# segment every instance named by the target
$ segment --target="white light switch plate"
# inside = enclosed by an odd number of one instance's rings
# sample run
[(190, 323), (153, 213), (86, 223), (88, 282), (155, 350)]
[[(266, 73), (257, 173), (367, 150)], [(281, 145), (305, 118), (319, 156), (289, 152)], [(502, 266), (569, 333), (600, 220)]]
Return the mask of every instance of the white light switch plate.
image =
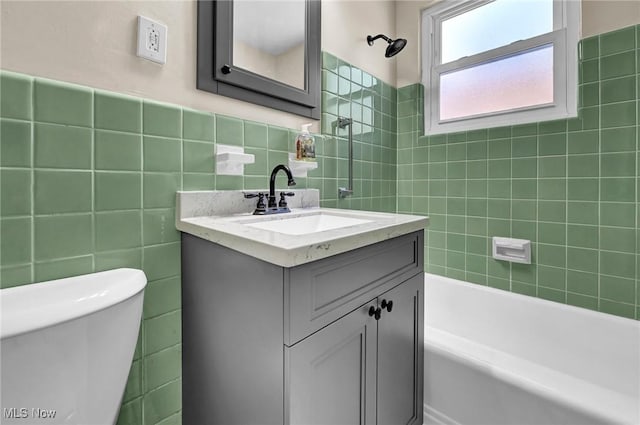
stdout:
[(138, 16), (138, 29), (137, 56), (162, 64), (166, 63), (167, 43), (167, 26), (142, 16)]

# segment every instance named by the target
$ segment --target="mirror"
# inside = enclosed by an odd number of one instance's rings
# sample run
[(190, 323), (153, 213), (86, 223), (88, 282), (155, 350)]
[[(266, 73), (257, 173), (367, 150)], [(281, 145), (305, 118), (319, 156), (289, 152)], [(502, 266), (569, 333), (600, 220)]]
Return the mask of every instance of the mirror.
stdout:
[(305, 89), (304, 69), (305, 63), (305, 0), (276, 1), (264, 0), (235, 0), (233, 4), (233, 65), (297, 88)]
[(308, 117), (320, 119), (320, 0), (198, 0), (197, 88), (204, 90)]

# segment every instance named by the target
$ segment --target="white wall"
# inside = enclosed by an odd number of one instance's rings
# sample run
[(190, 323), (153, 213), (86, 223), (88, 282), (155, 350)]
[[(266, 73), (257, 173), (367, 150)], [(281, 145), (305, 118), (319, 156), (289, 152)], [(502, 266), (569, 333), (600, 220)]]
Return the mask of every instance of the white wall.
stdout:
[(374, 75), (389, 84), (396, 85), (396, 58), (385, 58), (384, 54), (387, 44), (383, 40), (379, 40), (372, 46), (368, 46), (366, 39), (367, 35), (375, 35), (381, 33), (393, 38), (395, 34), (396, 23), (395, 0), (322, 0), (322, 49), (355, 65)]
[(640, 24), (640, 1), (636, 0), (582, 0), (582, 11), (583, 37), (589, 37), (632, 25)]
[[(397, 36), (407, 38), (409, 42), (401, 54), (397, 55), (397, 87), (402, 87), (413, 83), (420, 82), (421, 65), (420, 46), (420, 29), (421, 11), (440, 0), (402, 0), (397, 2), (396, 11), (396, 22)], [(582, 38), (588, 37), (632, 25), (640, 23), (640, 0), (582, 0)]]
[[(173, 103), (189, 107), (295, 128), (310, 119), (196, 90), (196, 2), (192, 0), (149, 1), (47, 1), (1, 0), (0, 5), (0, 68)], [(365, 40), (368, 31), (393, 32), (395, 24), (394, 5), (392, 1), (368, 1), (342, 2), (327, 0), (322, 4), (322, 48), (361, 67), (388, 82), (395, 83), (395, 61), (387, 61), (381, 52), (368, 47)], [(158, 20), (168, 25), (168, 47), (167, 64), (161, 66), (135, 56), (137, 23), (136, 18), (139, 14)], [(312, 131), (319, 131), (317, 120)]]
[[(51, 1), (1, 0), (0, 5), (0, 68), (178, 104), (189, 107), (295, 128), (309, 119), (240, 101), (195, 90), (196, 56), (196, 2), (191, 0), (153, 1)], [(432, 0), (401, 1), (385, 0), (322, 0), (322, 49), (331, 53), (398, 87), (420, 81), (419, 31), (421, 10), (431, 4)], [(583, 0), (583, 36), (589, 36), (640, 22), (640, 0)], [(136, 18), (139, 13), (169, 25), (168, 63), (161, 66), (135, 56)], [(379, 40), (372, 48), (366, 44), (366, 35), (379, 33), (408, 39), (408, 44), (400, 54), (391, 59), (384, 58), (385, 43)], [(317, 120), (312, 130), (318, 131)]]

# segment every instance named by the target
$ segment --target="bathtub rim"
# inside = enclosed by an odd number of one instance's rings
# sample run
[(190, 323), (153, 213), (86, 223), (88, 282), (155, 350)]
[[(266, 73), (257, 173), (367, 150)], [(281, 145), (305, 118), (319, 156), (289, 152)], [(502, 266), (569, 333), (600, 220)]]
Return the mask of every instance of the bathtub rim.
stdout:
[[(451, 358), (465, 366), (492, 378), (497, 379), (536, 395), (541, 398), (559, 402), (582, 414), (592, 416), (603, 423), (624, 424), (633, 424), (637, 421), (632, 417), (633, 413), (632, 398), (595, 385), (555, 370), (531, 363), (527, 366), (552, 376), (567, 378), (572, 381), (577, 381), (593, 393), (601, 393), (590, 396), (598, 403), (583, 403), (584, 395), (577, 397), (572, 393), (537, 380), (516, 372), (511, 368), (505, 367), (499, 363), (489, 361), (481, 356), (467, 353), (461, 354), (459, 350), (454, 349), (449, 345), (426, 338), (428, 332), (447, 333), (432, 327), (425, 327), (425, 357), (433, 351)], [(632, 405), (625, 409), (626, 413), (622, 415), (610, 412), (605, 409), (598, 408), (602, 403), (603, 397)], [(465, 339), (452, 335), (453, 338), (463, 340)], [(468, 342), (479, 347), (480, 343)], [(522, 359), (517, 359), (523, 362), (530, 363)], [(504, 353), (504, 356), (515, 357)], [(501, 354), (498, 350), (492, 350)]]
[[(454, 358), (459, 362), (491, 376), (517, 386), (544, 398), (558, 401), (577, 411), (594, 417), (606, 423), (634, 424), (640, 422), (640, 403), (636, 404), (634, 395), (618, 391), (549, 366), (484, 344), (480, 341), (466, 338), (436, 327), (438, 321), (429, 322), (429, 311), (426, 307), (424, 331), (425, 359), (430, 351), (436, 350), (441, 353)], [(454, 279), (443, 276), (425, 273), (425, 297), (429, 296), (429, 281), (437, 281), (441, 284), (449, 284), (475, 291), (482, 291), (508, 300), (514, 299), (548, 307), (553, 303), (553, 308), (568, 313), (574, 313), (600, 320), (604, 318), (610, 323), (623, 325), (637, 331), (640, 339), (640, 321), (635, 320), (542, 299)], [(541, 382), (537, 374), (531, 373), (529, 377), (524, 373), (517, 373), (517, 369), (513, 370), (503, 365), (494, 363), (482, 356), (470, 355), (467, 350), (461, 350), (449, 341), (438, 341), (437, 333), (444, 334), (473, 346), (490, 350), (499, 357), (508, 357), (533, 366), (523, 370), (541, 370), (551, 372), (541, 377), (556, 375), (562, 379), (556, 382), (549, 380)], [(557, 383), (566, 385), (573, 380), (583, 391), (577, 397)], [(612, 408), (598, 408), (602, 405), (609, 406), (603, 400), (613, 401), (615, 406), (621, 406), (623, 414), (611, 413)], [(593, 395), (602, 394), (602, 398)], [(425, 409), (429, 406), (425, 403)]]

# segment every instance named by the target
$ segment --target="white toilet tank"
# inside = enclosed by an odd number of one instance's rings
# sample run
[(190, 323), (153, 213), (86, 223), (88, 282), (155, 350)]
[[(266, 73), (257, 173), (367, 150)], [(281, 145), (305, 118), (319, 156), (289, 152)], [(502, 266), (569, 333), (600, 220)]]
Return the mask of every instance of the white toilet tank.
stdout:
[(102, 272), (0, 290), (0, 371), (1, 389), (0, 396), (0, 424), (49, 424), (106, 425), (115, 423), (135, 350), (143, 307), (143, 293), (147, 278), (142, 271), (133, 269), (117, 269)]

